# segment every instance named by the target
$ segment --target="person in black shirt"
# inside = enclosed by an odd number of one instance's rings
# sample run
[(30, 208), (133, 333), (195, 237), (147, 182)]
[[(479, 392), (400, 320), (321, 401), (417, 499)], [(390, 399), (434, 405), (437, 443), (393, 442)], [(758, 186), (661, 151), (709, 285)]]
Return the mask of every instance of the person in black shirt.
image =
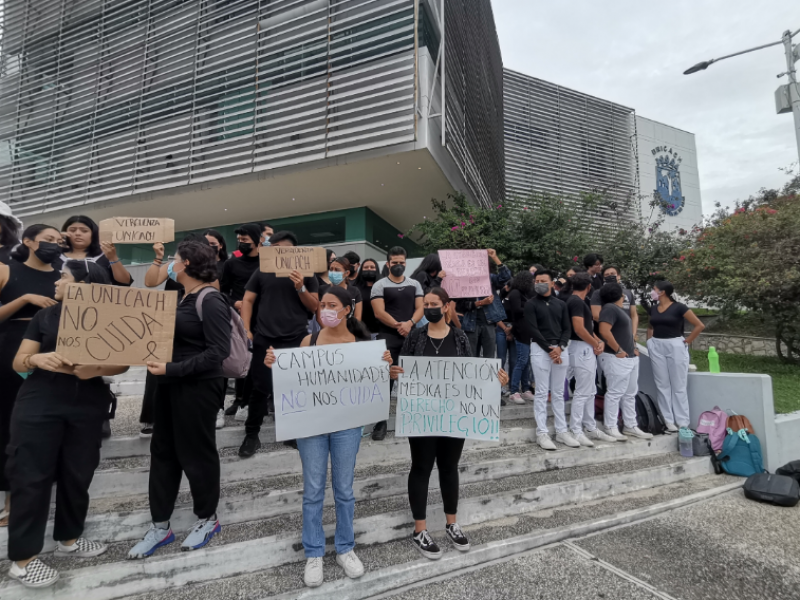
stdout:
[[(687, 394), (688, 372), (690, 360), (689, 349), (692, 343), (705, 327), (698, 317), (684, 304), (674, 301), (674, 286), (668, 281), (657, 281), (651, 293), (651, 298), (655, 304), (650, 308), (650, 322), (647, 333), (647, 346), (657, 390), (658, 403), (668, 431), (675, 432), (680, 428), (690, 428), (689, 400)], [(687, 320), (694, 328), (689, 336), (684, 339), (684, 325)]]
[(597, 356), (601, 355), (604, 349), (604, 343), (594, 332), (594, 322), (591, 309), (584, 301), (591, 290), (591, 277), (586, 273), (579, 273), (569, 278), (567, 283), (568, 293), (566, 303), (571, 321), (572, 329), (569, 346), (570, 358), (570, 366), (568, 370), (568, 378), (575, 377), (575, 388), (572, 400), (570, 422), (570, 428), (576, 440), (583, 446), (594, 447), (592, 440), (605, 441), (616, 441), (598, 428), (595, 419), (594, 400), (597, 393), (596, 379), (597, 363)]
[(444, 276), (446, 275), (442, 269), (441, 261), (438, 253), (433, 253), (426, 256), (412, 274), (411, 278), (417, 280), (420, 284), (424, 293), (435, 287), (440, 287)]
[[(456, 521), (459, 495), (459, 463), (465, 439), (441, 436), (408, 437), (412, 461), (408, 479), (409, 499), (415, 524), (412, 542), (417, 550), (425, 557), (434, 560), (441, 558), (442, 551), (427, 531), (426, 513), (430, 476), (435, 462), (437, 466), (446, 520), (446, 533), (458, 550), (464, 552), (470, 549), (469, 541)], [(414, 328), (407, 337), (400, 352), (400, 356), (446, 357), (471, 357), (472, 353), (466, 334), (448, 323), (450, 299), (446, 291), (440, 288), (433, 288), (424, 297), (424, 313), (428, 323), (420, 328)], [(396, 379), (404, 372), (400, 365), (391, 366), (391, 378)], [(498, 378), (502, 386), (508, 384), (508, 374), (500, 368)]]
[(603, 286), (602, 274), (603, 266), (603, 258), (601, 255), (594, 253), (590, 253), (585, 256), (583, 260), (584, 266), (591, 277), (591, 286), (596, 290)]
[(565, 303), (555, 297), (553, 290), (553, 273), (546, 270), (540, 270), (536, 273), (534, 285), (535, 296), (525, 304), (524, 315), (531, 332), (531, 361), (534, 379), (536, 383), (534, 403), (534, 410), (537, 427), (537, 442), (540, 447), (547, 450), (557, 450), (549, 435), (547, 424), (547, 405), (549, 392), (555, 420), (556, 440), (570, 447), (579, 447), (580, 445), (568, 430), (565, 414), (565, 406), (563, 392), (569, 361), (569, 353), (567, 347), (571, 330), (569, 315)]
[(516, 355), (509, 388), (510, 395), (509, 400), (517, 404), (524, 404), (526, 400), (530, 401), (534, 400), (534, 396), (530, 391), (531, 366), (530, 359), (532, 333), (525, 317), (525, 306), (529, 299), (533, 296), (534, 276), (530, 271), (520, 271), (511, 282), (511, 289), (506, 300), (507, 314), (511, 321), (511, 329), (514, 339), (514, 351)]
[(221, 233), (213, 229), (208, 229), (203, 234), (209, 244), (217, 253), (217, 268), (218, 280), (221, 281), (225, 265), (228, 259), (228, 255), (225, 240)]
[[(169, 265), (170, 276), (182, 284), (186, 292), (176, 311), (175, 332), (172, 363), (147, 362), (148, 372), (157, 378), (154, 407), (155, 419), (150, 451), (149, 500), (152, 524), (144, 539), (129, 551), (128, 558), (145, 558), (176, 539), (169, 524), (184, 472), (189, 482), (197, 520), (182, 544), (183, 550), (193, 550), (205, 546), (221, 528), (216, 514), (220, 493), (220, 464), (216, 441), (215, 423), (219, 407), (219, 398), (224, 393), (226, 382), (223, 376), (222, 363), (229, 355), (232, 329), (230, 310), (226, 300), (211, 284), (216, 281), (216, 254), (209, 245), (198, 242), (182, 242), (178, 247), (175, 259)], [(198, 302), (202, 302), (202, 320), (198, 312)]]
[[(423, 290), (418, 281), (404, 276), (407, 256), (405, 248), (393, 247), (387, 254), (387, 261), (390, 271), (388, 276), (380, 280), (372, 287), (371, 296), (372, 307), (376, 318), (382, 323), (378, 339), (384, 339), (395, 364), (397, 364), (400, 350), (406, 338), (423, 316)], [(377, 441), (384, 440), (387, 430), (387, 423), (383, 421), (376, 424), (371, 437)]]
[(372, 289), (379, 276), (378, 262), (373, 259), (365, 259), (361, 264), (358, 276), (355, 281), (355, 285), (360, 291), (362, 298), (362, 322), (370, 332), (373, 340), (377, 338), (377, 335), (380, 329), (380, 323), (375, 316), (370, 298)]
[[(8, 444), (12, 411), (24, 379), (11, 367), (30, 320), (43, 308), (54, 305), (55, 283), (59, 278), (59, 272), (52, 265), (61, 253), (62, 237), (58, 229), (47, 225), (32, 225), (24, 230), (22, 243), (13, 251), (8, 265), (0, 265), (0, 491), (8, 492), (9, 488), (5, 467), (7, 456), (5, 450)], [(6, 492), (4, 508), (0, 513), (0, 526), (6, 526), (8, 519), (10, 498)]]
[[(613, 266), (607, 266), (603, 268), (603, 284), (615, 283), (619, 283), (622, 287), (623, 293), (623, 309), (629, 314), (634, 332), (638, 329), (639, 319), (634, 293), (622, 286), (620, 270)], [(599, 290), (595, 290), (590, 298), (590, 303), (594, 320), (598, 322), (602, 303), (599, 293)]]
[[(236, 229), (235, 233), (237, 237), (239, 256), (231, 259), (226, 262), (220, 282), (220, 291), (227, 297), (230, 304), (241, 314), (242, 306), (247, 284), (254, 273), (258, 271), (260, 262), (259, 253), (261, 234), (261, 226), (257, 224), (246, 224)], [(248, 411), (243, 408), (248, 405), (253, 385), (252, 375), (248, 372), (248, 377), (235, 380), (235, 399), (229, 408), (223, 413), (227, 416), (236, 416), (237, 420), (242, 420), (246, 419)], [(257, 305), (252, 309), (257, 313)]]
[(67, 246), (64, 251), (60, 262), (54, 263), (54, 267), (59, 270), (68, 259), (83, 260), (94, 262), (104, 268), (108, 269), (112, 284), (122, 286), (130, 286), (133, 282), (131, 275), (123, 265), (118, 257), (114, 244), (109, 241), (100, 242), (98, 225), (91, 218), (81, 215), (77, 215), (69, 218), (64, 224), (61, 231), (65, 234)]
[[(600, 359), (605, 376), (607, 389), (604, 398), (604, 421), (606, 433), (619, 441), (627, 441), (626, 434), (645, 439), (653, 438), (652, 434), (642, 431), (638, 426), (635, 407), (635, 396), (638, 390), (639, 354), (636, 344), (630, 316), (623, 308), (624, 297), (621, 285), (617, 283), (606, 283), (599, 291), (603, 306), (600, 314), (599, 333), (606, 345)], [(618, 417), (621, 405), (624, 426), (622, 434), (618, 428)]]
[(360, 321), (362, 317), (363, 307), (362, 296), (360, 291), (348, 278), (351, 266), (349, 260), (343, 257), (332, 260), (329, 266), (328, 277), (332, 284), (321, 284), (318, 291), (320, 299), (331, 287), (338, 287), (346, 291), (354, 308), (354, 317)]
[(343, 257), (348, 261), (350, 266), (347, 277), (349, 283), (354, 284), (356, 280), (358, 275), (361, 262), (361, 258), (357, 253), (353, 251), (348, 251)]
[(10, 208), (7, 204), (0, 202), (0, 263), (4, 264), (8, 264), (11, 259), (11, 252), (16, 245), (19, 244), (19, 233), (22, 226), (21, 221), (14, 216)]
[(58, 543), (54, 555), (89, 558), (104, 554), (106, 545), (82, 538), (89, 502), (89, 488), (100, 459), (102, 424), (108, 415), (111, 398), (101, 376), (113, 376), (127, 371), (127, 366), (75, 365), (55, 352), (66, 284), (79, 283), (110, 284), (109, 270), (91, 262), (69, 260), (64, 266), (54, 288), (55, 304), (37, 312), (27, 324), (27, 330), (14, 360), (14, 371), (29, 374), (21, 386), (12, 418), (7, 471), (10, 482), (13, 511), (10, 516), (8, 531), (8, 557), (12, 562), (8, 575), (27, 587), (46, 587), (58, 581), (58, 572), (40, 561), (37, 556), (42, 550), (50, 509), (53, 484), (56, 484), (56, 504), (53, 537)]
[[(242, 320), (250, 338), (253, 342), (253, 357), (251, 365), (253, 376), (253, 387), (245, 429), (245, 438), (239, 450), (239, 457), (246, 458), (253, 456), (261, 446), (259, 434), (264, 417), (268, 410), (268, 397), (272, 396), (272, 372), (264, 363), (267, 350), (271, 347), (278, 349), (298, 348), (307, 334), (309, 321), (318, 309), (318, 282), (315, 276), (305, 277), (295, 270), (289, 277), (278, 277), (273, 273), (262, 273), (256, 270), (247, 285), (242, 307)], [(271, 246), (297, 246), (297, 240), (292, 232), (278, 231), (270, 239)], [(258, 307), (257, 320), (253, 316), (256, 303)]]

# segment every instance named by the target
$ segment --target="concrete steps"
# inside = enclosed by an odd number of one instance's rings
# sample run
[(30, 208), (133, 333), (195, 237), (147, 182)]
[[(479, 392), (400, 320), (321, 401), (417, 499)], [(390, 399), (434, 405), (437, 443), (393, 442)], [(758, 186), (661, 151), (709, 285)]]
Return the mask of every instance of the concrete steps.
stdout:
[[(180, 541), (195, 520), (188, 491), (181, 492), (171, 523), (179, 541), (143, 561), (126, 561), (127, 550), (148, 530), (150, 518), (147, 500), (148, 466), (147, 441), (129, 437), (112, 437), (105, 445), (104, 458), (91, 486), (92, 501), (85, 536), (110, 542), (108, 554), (86, 561), (44, 555), (46, 562), (61, 570), (61, 582), (47, 590), (28, 591), (6, 577), (7, 563), (0, 565), (0, 598), (44, 598), (104, 600), (140, 595), (183, 594), (185, 585), (210, 598), (241, 598), (235, 582), (273, 581), (252, 598), (268, 597), (267, 589), (294, 597), (308, 593), (302, 590), (302, 471), (298, 453), (280, 444), (268, 444), (252, 459), (242, 460), (234, 455), (243, 435), (242, 427), (227, 427), (217, 432), (222, 458), (222, 498), (218, 513), (224, 529), (205, 550), (180, 552)], [(614, 516), (615, 498), (635, 498), (643, 509), (655, 504), (646, 497), (662, 490), (671, 498), (716, 489), (728, 481), (711, 477), (708, 459), (681, 459), (674, 436), (599, 445), (594, 449), (561, 447), (555, 452), (544, 452), (534, 443), (535, 427), (529, 406), (504, 408), (501, 442), (492, 444), (468, 441), (462, 458), (459, 521), (467, 529), (476, 549), (464, 560), (478, 560), (497, 552), (494, 548), (508, 538), (531, 535), (550, 511), (589, 510), (590, 521), (596, 517), (589, 507), (597, 505)], [(418, 560), (407, 539), (413, 527), (407, 496), (407, 479), (410, 462), (407, 440), (390, 435), (382, 442), (363, 439), (355, 476), (357, 549), (369, 572), (361, 582), (333, 582), (326, 598), (367, 597), (366, 581), (380, 582), (374, 593), (397, 575), (403, 581), (412, 573), (428, 573), (432, 566)], [(441, 533), (445, 527), (436, 473), (432, 474), (429, 496), (429, 530)], [(323, 519), (327, 535), (332, 542), (335, 519), (331, 494), (328, 488)], [(5, 555), (7, 530), (0, 530), (0, 555)], [(46, 553), (55, 546), (48, 526)], [(525, 540), (508, 548), (533, 544)], [(680, 495), (666, 492), (680, 488)], [(334, 577), (342, 574), (329, 567)], [(455, 560), (455, 552), (445, 558)]]

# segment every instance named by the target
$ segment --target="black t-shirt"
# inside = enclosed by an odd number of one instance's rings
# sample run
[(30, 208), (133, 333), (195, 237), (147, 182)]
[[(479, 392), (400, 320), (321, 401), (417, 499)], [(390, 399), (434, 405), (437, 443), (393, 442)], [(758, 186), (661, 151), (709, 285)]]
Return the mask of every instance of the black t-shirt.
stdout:
[(13, 248), (13, 245), (8, 245), (0, 247), (0, 263), (4, 264), (8, 264), (12, 260), (10, 255)]
[[(247, 285), (245, 290), (257, 294), (258, 313), (256, 331), (257, 335), (270, 340), (279, 340), (286, 341), (294, 339), (306, 333), (308, 329), (308, 320), (313, 317), (302, 302), (300, 295), (289, 277), (278, 277), (272, 273), (263, 273), (256, 270)], [(316, 277), (304, 277), (304, 284), (308, 292), (317, 295), (319, 288)]]
[(186, 295), (177, 308), (172, 362), (167, 363), (166, 374), (170, 377), (190, 377), (203, 379), (222, 376), (222, 363), (229, 355), (232, 330), (230, 318), (230, 308), (224, 297), (216, 290), (206, 293), (202, 301), (203, 317), (202, 322), (197, 312), (197, 300), (200, 291)]
[(370, 300), (372, 288), (364, 284), (356, 286), (361, 294), (362, 300), (362, 321), (367, 328), (372, 333), (379, 333), (380, 324), (374, 314), (374, 311)]
[[(603, 306), (601, 310), (599, 321), (601, 323), (607, 323), (611, 325), (611, 333), (617, 343), (627, 354), (630, 358), (634, 356), (635, 344), (632, 331), (632, 322), (629, 313), (615, 304), (610, 303)], [(604, 352), (611, 354), (616, 354), (616, 351), (609, 345), (607, 340), (603, 340), (606, 341)]]
[(57, 346), (58, 332), (62, 309), (62, 304), (59, 303), (50, 307), (41, 310), (34, 315), (28, 326), (23, 338), (40, 343), (40, 354), (55, 352)]
[[(7, 282), (0, 291), (0, 304), (7, 304), (27, 294), (32, 294), (54, 299), (55, 291), (55, 283), (59, 280), (61, 275), (57, 268), (50, 271), (40, 271), (15, 260), (11, 260), (8, 265), (9, 273)], [(40, 311), (40, 307), (29, 302), (8, 318), (12, 320), (29, 319)], [(0, 323), (0, 332), (5, 326)]]
[(177, 296), (178, 301), (180, 302), (184, 296), (185, 290), (183, 285), (167, 277), (164, 287), (164, 291), (175, 291), (178, 293)]
[[(87, 260), (96, 264), (106, 269), (111, 280), (111, 285), (123, 287), (130, 287), (133, 283), (133, 278), (127, 283), (121, 283), (115, 279), (112, 266), (105, 254), (100, 254), (94, 257), (87, 257)], [(63, 266), (70, 260), (64, 253), (62, 256), (51, 265), (60, 272)], [(76, 259), (80, 261), (84, 259)]]
[[(373, 285), (371, 293), (371, 300), (380, 298), (384, 300), (385, 311), (398, 322), (409, 321), (414, 315), (416, 304), (416, 298), (424, 295), (420, 283), (406, 276), (400, 284), (393, 281), (387, 277), (380, 280)], [(381, 323), (381, 333), (399, 336), (396, 329), (387, 326)]]
[(657, 304), (650, 308), (650, 325), (653, 329), (653, 337), (660, 339), (668, 339), (684, 337), (685, 315), (690, 309), (685, 304), (674, 302), (662, 313), (658, 311), (659, 305)]
[(423, 356), (430, 357), (457, 357), (457, 350), (454, 331), (451, 326), (446, 338), (438, 339), (428, 337), (423, 353)]
[[(585, 301), (574, 295), (565, 296), (571, 326), (573, 317), (582, 317), (584, 322), (584, 326), (591, 336), (593, 333), (593, 319), (591, 310)], [(582, 341), (575, 331), (573, 326), (570, 339), (577, 341)]]
[(230, 259), (224, 263), (223, 273), (220, 279), (220, 291), (230, 298), (232, 304), (243, 299), (246, 287), (254, 272), (258, 270), (260, 262), (259, 256), (252, 257), (246, 256), (241, 256)]
[(528, 298), (518, 290), (514, 289), (509, 294), (506, 301), (506, 308), (507, 316), (511, 319), (512, 327), (512, 331), (515, 341), (526, 344), (530, 344), (532, 337), (531, 329), (525, 317), (524, 311)]

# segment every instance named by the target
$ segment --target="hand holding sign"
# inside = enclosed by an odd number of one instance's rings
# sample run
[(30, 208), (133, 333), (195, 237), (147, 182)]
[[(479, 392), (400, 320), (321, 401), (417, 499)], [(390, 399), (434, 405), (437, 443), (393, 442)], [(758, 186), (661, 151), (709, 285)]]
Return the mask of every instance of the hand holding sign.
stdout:
[(260, 268), (261, 273), (273, 273), (279, 277), (291, 277), (294, 271), (304, 277), (311, 277), (316, 273), (325, 272), (328, 268), (325, 249), (321, 247), (281, 246), (273, 246), (259, 248)]
[(152, 243), (157, 242), (166, 243), (174, 241), (174, 219), (150, 218), (115, 217), (110, 219), (105, 219), (99, 223), (100, 242), (108, 242), (122, 244)]
[(439, 254), (443, 270), (447, 272), (447, 277), (442, 280), (442, 286), (448, 293), (451, 298), (468, 298), (477, 297), (484, 298), (492, 295), (487, 250), (440, 250)]

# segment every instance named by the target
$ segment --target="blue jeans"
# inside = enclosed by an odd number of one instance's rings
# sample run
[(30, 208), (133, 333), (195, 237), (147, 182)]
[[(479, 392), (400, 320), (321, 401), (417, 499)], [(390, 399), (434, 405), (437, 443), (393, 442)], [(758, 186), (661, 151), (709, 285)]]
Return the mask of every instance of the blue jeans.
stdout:
[[(496, 327), (497, 358), (501, 360), (501, 365), (509, 374), (513, 372), (514, 366), (516, 362), (516, 358), (515, 341), (507, 341), (506, 334), (498, 327)], [(506, 369), (506, 362), (508, 362), (508, 368)]]
[(353, 487), (355, 463), (360, 444), (362, 429), (358, 427), (333, 433), (298, 439), (297, 443), (302, 462), (304, 483), (303, 500), (303, 523), (302, 540), (306, 558), (323, 557), (325, 552), (325, 535), (322, 522), (329, 454), (331, 461), (332, 483), (336, 514), (335, 547), (337, 554), (345, 554), (353, 550), (355, 545), (353, 524), (355, 501)]
[(525, 386), (524, 389), (527, 390), (531, 381), (530, 345), (515, 340), (516, 352), (516, 359), (510, 382), (509, 391), (513, 394), (521, 391), (520, 386), (521, 382)]

